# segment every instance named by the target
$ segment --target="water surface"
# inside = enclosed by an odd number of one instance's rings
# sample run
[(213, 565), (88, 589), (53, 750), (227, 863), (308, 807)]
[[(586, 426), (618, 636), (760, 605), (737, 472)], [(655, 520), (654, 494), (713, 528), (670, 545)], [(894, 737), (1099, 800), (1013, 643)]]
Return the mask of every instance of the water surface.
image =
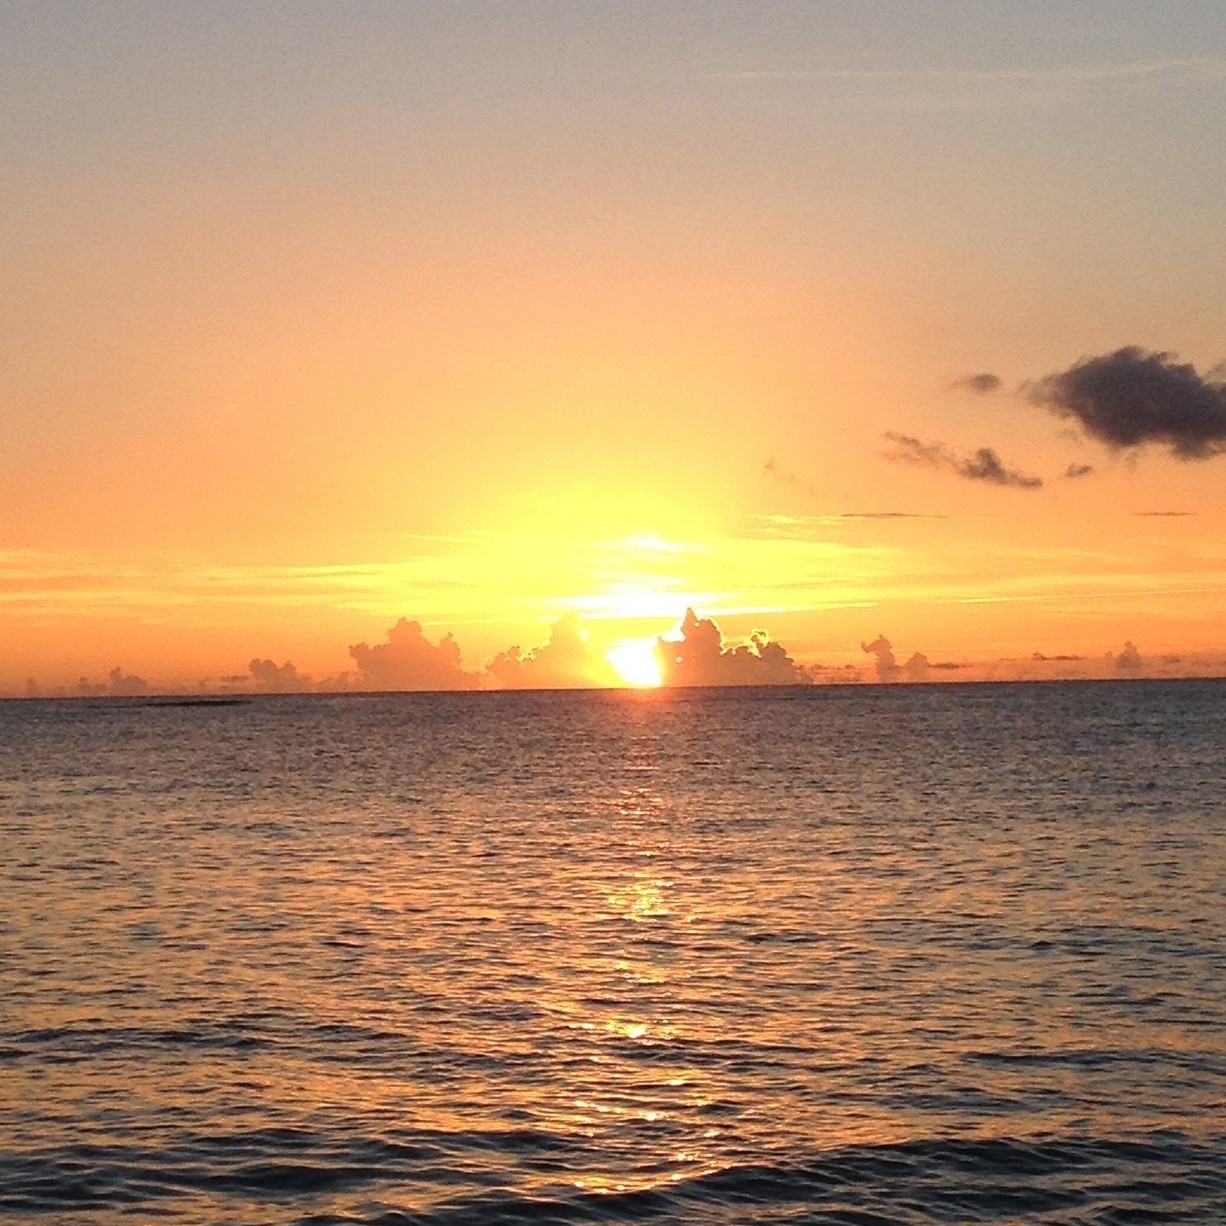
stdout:
[(1226, 684), (1189, 682), (716, 691), (663, 694), (569, 693), (270, 698), (216, 706), (127, 701), (0, 702), (0, 1214), (82, 1222), (398, 1223), (639, 1221), (696, 1223), (1209, 1221), (1226, 1218)]

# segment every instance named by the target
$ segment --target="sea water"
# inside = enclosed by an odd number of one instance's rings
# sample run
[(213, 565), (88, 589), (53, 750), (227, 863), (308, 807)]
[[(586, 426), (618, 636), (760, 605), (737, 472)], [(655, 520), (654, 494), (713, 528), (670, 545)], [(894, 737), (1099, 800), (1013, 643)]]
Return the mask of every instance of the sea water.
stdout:
[(1204, 681), (659, 692), (270, 697), (223, 704), (116, 700), (0, 703), (0, 1216), (76, 1222), (380, 1223), (627, 1222), (724, 1223), (1093, 1223), (1226, 1220), (1226, 684)]

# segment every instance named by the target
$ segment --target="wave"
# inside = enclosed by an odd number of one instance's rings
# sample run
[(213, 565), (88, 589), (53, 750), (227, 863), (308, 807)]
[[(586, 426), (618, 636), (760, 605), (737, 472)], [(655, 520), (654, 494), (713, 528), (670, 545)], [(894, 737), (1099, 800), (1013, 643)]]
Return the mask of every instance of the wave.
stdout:
[(680, 1176), (658, 1167), (610, 1174), (597, 1188), (575, 1175), (597, 1169), (600, 1155), (582, 1140), (532, 1129), (481, 1129), (345, 1142), (307, 1129), (266, 1128), (209, 1135), (185, 1135), (166, 1147), (79, 1144), (49, 1153), (0, 1154), (0, 1212), (72, 1216), (77, 1222), (143, 1211), (167, 1220), (297, 1223), (322, 1226), (495, 1226), (504, 1223), (654, 1222), (705, 1223), (809, 1222), (870, 1224), (1034, 1222), (1060, 1226), (1094, 1223), (1209, 1221), (1226, 1218), (1226, 1146), (1194, 1144), (1177, 1132), (1132, 1139), (1070, 1137), (971, 1139), (933, 1138), (886, 1145), (851, 1145), (801, 1160), (741, 1161)]

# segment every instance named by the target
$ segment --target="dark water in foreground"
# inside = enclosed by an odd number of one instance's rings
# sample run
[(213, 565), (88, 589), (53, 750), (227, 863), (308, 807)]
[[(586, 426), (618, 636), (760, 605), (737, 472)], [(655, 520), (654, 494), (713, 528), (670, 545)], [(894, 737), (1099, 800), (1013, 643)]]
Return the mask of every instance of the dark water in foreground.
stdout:
[(0, 703), (0, 1215), (72, 1222), (401, 1223), (602, 1222), (751, 1223), (1113, 1223), (1226, 1220), (1226, 683), (1192, 682), (743, 691), (666, 695), (530, 694), (261, 699), (223, 707), (124, 702)]

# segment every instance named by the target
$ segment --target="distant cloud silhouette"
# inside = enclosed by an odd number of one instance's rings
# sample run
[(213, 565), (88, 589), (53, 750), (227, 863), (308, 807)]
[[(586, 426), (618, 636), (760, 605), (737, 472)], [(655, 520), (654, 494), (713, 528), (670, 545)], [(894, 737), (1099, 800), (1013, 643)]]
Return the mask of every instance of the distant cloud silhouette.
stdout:
[(1083, 358), (1068, 369), (1048, 375), (1025, 386), (1030, 400), (1060, 417), (1076, 421), (1086, 435), (1119, 452), (1152, 444), (1167, 446), (1171, 454), (1181, 460), (1206, 460), (1226, 451), (1226, 383), (1216, 368), (1203, 378), (1192, 365), (1177, 362), (1177, 355), (1129, 346), (1104, 355)]
[(883, 635), (879, 635), (873, 642), (861, 642), (861, 650), (875, 657), (875, 668), (879, 681), (893, 681), (897, 679), (900, 670), (894, 655), (890, 641)]
[(1003, 487), (1031, 490), (1041, 488), (1044, 482), (1041, 477), (1026, 474), (1006, 467), (993, 449), (984, 447), (978, 449), (969, 457), (958, 456), (940, 443), (926, 443), (915, 437), (890, 431), (883, 436), (896, 447), (887, 457), (895, 462), (950, 471), (966, 479)]
[(569, 613), (552, 626), (549, 643), (525, 653), (516, 645), (496, 656), (487, 667), (489, 673), (505, 688), (575, 688), (593, 684), (590, 674), (595, 661), (591, 649), (575, 615)]
[(728, 647), (715, 620), (698, 618), (693, 609), (687, 609), (680, 627), (680, 639), (658, 638), (655, 649), (663, 685), (672, 687), (807, 684), (810, 680), (808, 673), (793, 661), (781, 644), (772, 641), (764, 631), (753, 631), (747, 644)]
[(110, 671), (107, 681), (99, 683), (93, 683), (83, 676), (77, 683), (77, 693), (86, 696), (115, 696), (132, 697), (146, 695), (149, 691), (149, 686), (143, 678), (134, 674), (127, 674), (117, 666)]
[(1144, 671), (1145, 664), (1135, 644), (1130, 640), (1125, 642), (1124, 648), (1115, 658), (1114, 662), (1116, 671), (1124, 673), (1137, 674)]
[(287, 660), (280, 668), (270, 659), (252, 659), (248, 667), (253, 689), (261, 693), (292, 693), (308, 691), (313, 688), (309, 679), (298, 673), (294, 665)]
[(425, 638), (420, 623), (402, 618), (386, 632), (387, 642), (372, 647), (364, 642), (349, 647), (349, 654), (359, 669), (356, 688), (378, 690), (464, 690), (480, 688), (480, 677), (463, 669), (460, 650), (449, 632), (437, 645)]
[(950, 385), (952, 390), (966, 391), (979, 395), (988, 395), (998, 390), (1002, 384), (1002, 380), (998, 375), (988, 372), (983, 372), (966, 375), (958, 378)]
[(1086, 464), (1070, 463), (1064, 473), (1065, 479), (1076, 480), (1084, 478), (1093, 474), (1094, 470), (1092, 465)]
[(884, 512), (850, 512), (842, 513), (838, 518), (846, 520), (889, 520), (912, 519), (944, 519), (948, 516), (892, 511)]
[(898, 664), (890, 641), (883, 635), (879, 635), (870, 642), (861, 642), (861, 650), (874, 657), (874, 668), (879, 682), (895, 682), (900, 680), (917, 681), (925, 680), (932, 668), (947, 671), (957, 669), (959, 665), (943, 664), (932, 665), (927, 656), (920, 652), (914, 652), (902, 666)]

